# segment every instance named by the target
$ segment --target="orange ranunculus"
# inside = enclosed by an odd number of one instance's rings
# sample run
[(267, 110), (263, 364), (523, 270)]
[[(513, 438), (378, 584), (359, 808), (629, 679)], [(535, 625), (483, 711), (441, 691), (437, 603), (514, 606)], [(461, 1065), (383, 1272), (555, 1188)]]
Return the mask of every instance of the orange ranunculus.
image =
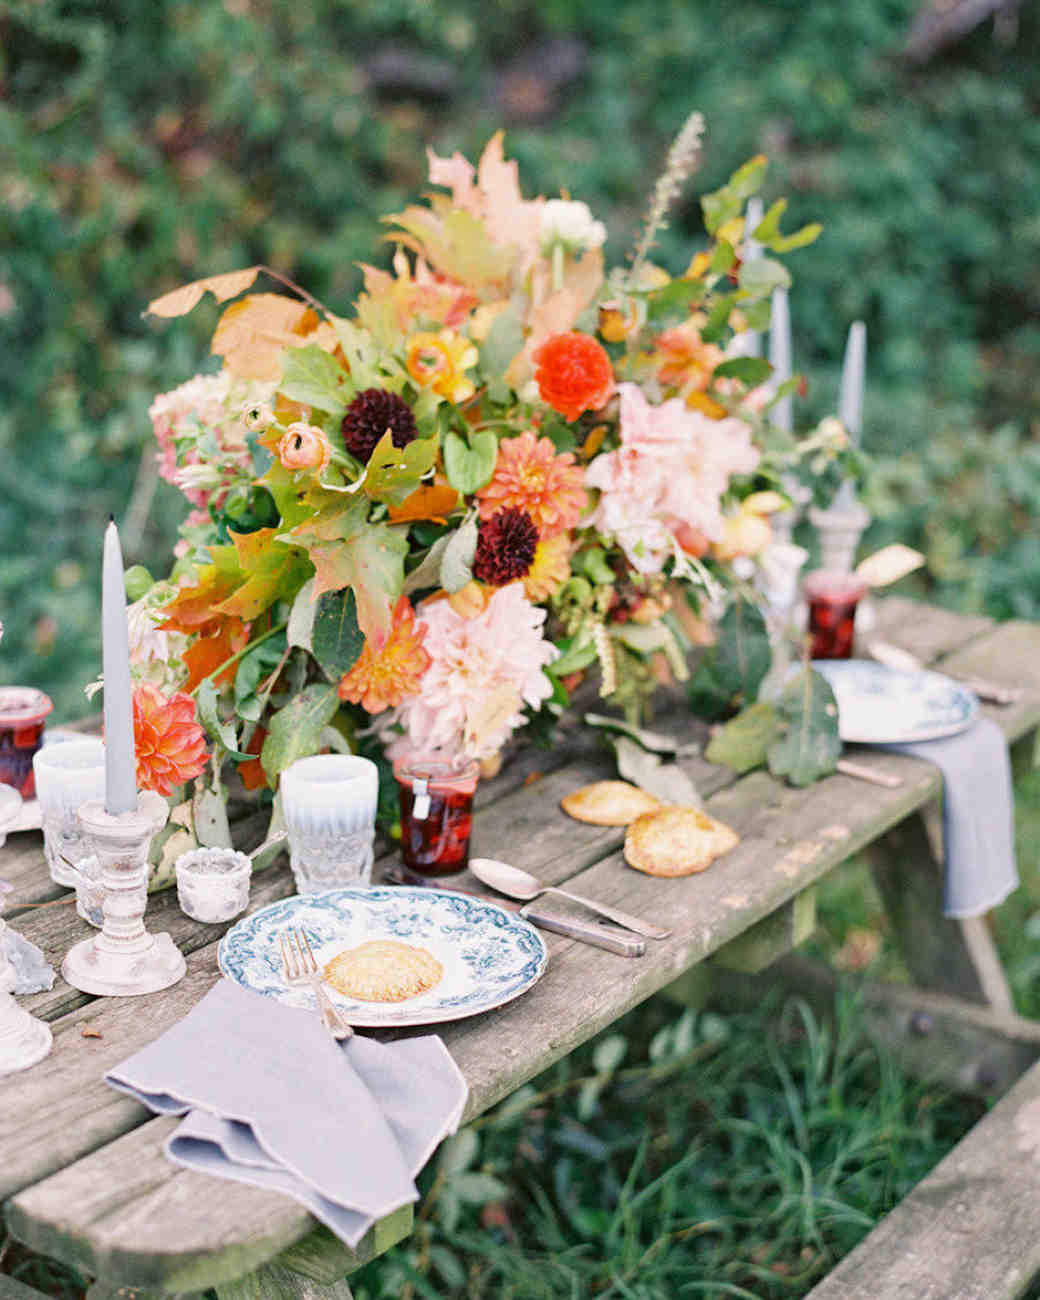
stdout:
[(405, 699), (418, 693), (421, 678), (432, 661), (422, 645), (426, 632), (425, 624), (415, 624), (414, 612), (406, 596), (402, 595), (395, 606), (391, 630), (381, 649), (375, 652), (367, 639), (356, 663), (341, 679), (338, 689), (340, 699), (359, 704), (372, 715), (399, 704)]
[(291, 423), (278, 442), (277, 455), (283, 467), (290, 471), (313, 469), (320, 474), (327, 468), (331, 455), (331, 445), (326, 434), (319, 427), (303, 422)]
[(168, 699), (153, 685), (145, 683), (136, 688), (133, 694), (133, 719), (136, 756), (136, 779), (139, 788), (154, 791), (166, 797), (185, 782), (201, 773), (208, 760), (203, 729), (196, 719), (195, 703), (192, 697), (183, 692), (178, 692)]
[(601, 344), (589, 336), (576, 331), (552, 336), (534, 352), (533, 357), (537, 367), (535, 375), (541, 397), (569, 421), (574, 421), (586, 410), (599, 410), (614, 393), (615, 384), (611, 361)]

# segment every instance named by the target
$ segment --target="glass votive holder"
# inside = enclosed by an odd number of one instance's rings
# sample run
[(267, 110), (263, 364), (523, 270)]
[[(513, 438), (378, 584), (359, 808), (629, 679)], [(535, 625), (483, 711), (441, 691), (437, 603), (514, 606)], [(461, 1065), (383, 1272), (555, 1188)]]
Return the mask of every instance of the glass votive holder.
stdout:
[(77, 867), (81, 858), (87, 856), (91, 851), (76, 812), (86, 801), (103, 798), (105, 793), (105, 751), (103, 741), (95, 737), (45, 745), (37, 751), (32, 761), (44, 839), (44, 851), (52, 879), (61, 885), (74, 886), (78, 883)]
[(0, 688), (0, 783), (13, 786), (26, 801), (34, 798), (36, 793), (33, 766), (33, 760), (42, 743), (45, 719), (54, 707), (51, 699), (41, 691), (30, 687), (10, 686)]
[(810, 657), (814, 659), (846, 659), (852, 656), (856, 607), (869, 588), (868, 584), (856, 574), (829, 570), (816, 570), (806, 575), (803, 588), (808, 607), (808, 628), (810, 640)]
[(368, 885), (371, 880), (375, 818), (378, 796), (378, 769), (372, 761), (356, 755), (324, 754), (297, 760), (281, 774), (280, 788), (289, 842), (291, 867), (300, 895), (350, 885)]
[(468, 864), (472, 819), (472, 805), (479, 774), (479, 763), (470, 759), (457, 760), (445, 755), (412, 753), (399, 757), (393, 764), (394, 776), (398, 783), (401, 819), (401, 852), (405, 865), (411, 870), (425, 876), (440, 876), (463, 870)]
[(248, 905), (252, 863), (249, 856), (229, 848), (209, 847), (189, 851), (179, 856), (175, 863), (178, 899), (182, 911), (191, 918), (204, 923), (217, 923), (229, 920), (245, 911)]
[(79, 916), (93, 926), (100, 929), (104, 922), (104, 887), (101, 880), (102, 865), (96, 854), (80, 859), (77, 868), (77, 878), (75, 882), (76, 902), (76, 910)]

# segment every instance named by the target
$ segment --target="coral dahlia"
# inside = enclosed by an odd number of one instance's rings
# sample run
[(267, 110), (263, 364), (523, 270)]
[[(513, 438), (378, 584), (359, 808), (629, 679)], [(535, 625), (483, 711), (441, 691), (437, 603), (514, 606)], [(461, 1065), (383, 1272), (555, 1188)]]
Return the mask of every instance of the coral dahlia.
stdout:
[(614, 392), (615, 384), (611, 360), (601, 344), (589, 336), (577, 331), (550, 336), (532, 355), (536, 366), (535, 378), (542, 398), (569, 421), (574, 421), (586, 410), (597, 410), (604, 406)]
[(585, 473), (571, 453), (558, 453), (548, 437), (537, 438), (533, 432), (527, 431), (517, 437), (504, 439), (500, 442), (495, 470), (490, 482), (477, 493), (481, 517), (487, 520), (504, 507), (517, 506), (531, 517), (542, 539), (567, 530), (576, 525), (588, 502), (584, 482)]
[(136, 758), (136, 779), (139, 788), (154, 791), (164, 796), (171, 794), (176, 788), (202, 772), (208, 760), (203, 729), (196, 719), (194, 699), (186, 693), (178, 692), (168, 699), (154, 686), (146, 683), (137, 687), (133, 694), (133, 717)]
[(390, 632), (380, 651), (374, 651), (370, 642), (366, 640), (359, 658), (353, 666), (341, 679), (338, 689), (340, 699), (361, 705), (367, 712), (374, 714), (399, 705), (406, 699), (418, 692), (420, 680), (430, 664), (430, 658), (422, 645), (427, 630), (423, 623), (416, 624), (413, 610), (407, 597), (402, 595), (395, 606)]

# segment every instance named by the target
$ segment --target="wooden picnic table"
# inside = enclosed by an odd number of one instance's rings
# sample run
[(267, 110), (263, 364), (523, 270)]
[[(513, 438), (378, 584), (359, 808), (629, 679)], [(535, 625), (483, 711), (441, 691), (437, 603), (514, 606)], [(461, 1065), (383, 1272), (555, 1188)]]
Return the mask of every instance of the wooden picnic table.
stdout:
[[(925, 824), (940, 792), (940, 777), (929, 762), (862, 748), (856, 761), (901, 779), (892, 789), (838, 774), (801, 790), (779, 783), (761, 770), (740, 777), (697, 756), (682, 762), (713, 814), (739, 831), (740, 844), (701, 876), (655, 879), (626, 867), (620, 851), (624, 830), (578, 824), (560, 811), (559, 798), (586, 782), (612, 775), (612, 765), (596, 736), (571, 724), (551, 751), (522, 750), (478, 791), (473, 854), (502, 857), (545, 878), (651, 918), (666, 918), (674, 934), (634, 960), (548, 933), (548, 972), (526, 995), (497, 1010), (439, 1028), (471, 1089), (465, 1119), (472, 1119), (657, 991), (689, 996), (701, 970), (759, 972), (812, 932), (814, 884), (856, 851), (866, 850), (914, 985), (886, 1005), (886, 1024), (896, 1023), (927, 1052), (922, 1013), (953, 1060), (954, 1077), (991, 1095), (1008, 1088), (1040, 1053), (1040, 1028), (1011, 1015), (1007, 987), (984, 921), (950, 922), (940, 914), (941, 880)], [(52, 989), (23, 999), (23, 1004), (53, 1025), (54, 1051), (33, 1069), (0, 1080), (0, 1192), (10, 1233), (30, 1247), (96, 1277), (90, 1300), (121, 1294), (195, 1293), (214, 1286), (221, 1300), (251, 1296), (349, 1297), (348, 1273), (410, 1232), (410, 1206), (378, 1224), (355, 1252), (347, 1250), (291, 1199), (179, 1168), (164, 1157), (161, 1144), (178, 1121), (159, 1117), (104, 1083), (102, 1074), (179, 1020), (217, 979), (217, 944), (226, 927), (197, 924), (182, 914), (172, 889), (150, 899), (147, 923), (152, 932), (168, 930), (187, 957), (187, 976), (173, 988), (141, 998), (91, 998), (57, 979)], [(1015, 742), (1040, 725), (1040, 626), (964, 616), (897, 598), (878, 602), (879, 630), (886, 639), (955, 675), (979, 675), (1026, 691), (1012, 706), (983, 706)], [(8, 921), (40, 946), (57, 970), (67, 949), (90, 931), (71, 906), (24, 907), (69, 896), (47, 874), (39, 831), (13, 834), (0, 852), (0, 874), (19, 890)], [(252, 910), (294, 892), (285, 859), (253, 878)], [(703, 724), (671, 713), (654, 724), (703, 736)], [(258, 844), (264, 825), (255, 817), (237, 829), (242, 848)], [(840, 1295), (881, 1297), (871, 1270), (871, 1290), (842, 1289)], [(487, 893), (468, 873), (459, 887)], [(1040, 1224), (1030, 1224), (1032, 1251), (1038, 1250)], [(1031, 1203), (1040, 1206), (1040, 1160)]]

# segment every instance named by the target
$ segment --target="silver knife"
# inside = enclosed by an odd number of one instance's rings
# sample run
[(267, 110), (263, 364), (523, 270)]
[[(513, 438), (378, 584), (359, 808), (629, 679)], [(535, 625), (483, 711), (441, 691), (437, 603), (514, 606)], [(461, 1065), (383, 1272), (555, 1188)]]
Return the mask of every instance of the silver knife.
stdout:
[(518, 913), (522, 917), (539, 928), (587, 943), (625, 957), (639, 957), (646, 953), (646, 940), (618, 926), (556, 913), (536, 899), (521, 906), (499, 896), (494, 897), (457, 887), (449, 881), (425, 877), (401, 867), (388, 867), (383, 872), (383, 879), (389, 883), (446, 889), (485, 901)]
[[(940, 664), (935, 666), (933, 670), (950, 677), (969, 689), (981, 700), (1002, 705), (1009, 705), (1019, 700), (1024, 692), (1023, 688), (1006, 686), (978, 677), (959, 674)], [(870, 657), (892, 668), (907, 671), (920, 671), (924, 666), (922, 661), (910, 652), (882, 640), (873, 640), (867, 644), (866, 650)]]

